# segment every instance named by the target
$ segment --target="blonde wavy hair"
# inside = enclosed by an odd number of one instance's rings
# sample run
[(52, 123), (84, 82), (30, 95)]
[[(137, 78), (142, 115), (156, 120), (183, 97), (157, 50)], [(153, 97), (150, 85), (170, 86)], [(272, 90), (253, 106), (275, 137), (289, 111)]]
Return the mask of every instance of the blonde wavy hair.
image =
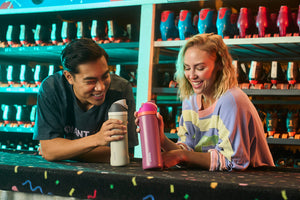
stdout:
[(213, 85), (214, 97), (216, 99), (220, 98), (227, 90), (237, 85), (238, 81), (237, 83), (236, 71), (232, 63), (232, 58), (229, 53), (228, 49), (221, 36), (212, 33), (210, 34), (198, 34), (194, 36), (187, 40), (186, 44), (180, 49), (176, 65), (175, 79), (179, 86), (178, 95), (182, 101), (183, 100), (189, 98), (194, 93), (191, 85), (185, 76), (184, 69), (184, 59), (185, 53), (189, 47), (197, 46), (201, 50), (205, 51), (209, 54), (216, 57), (215, 66), (219, 69), (216, 73), (216, 77), (215, 81)]

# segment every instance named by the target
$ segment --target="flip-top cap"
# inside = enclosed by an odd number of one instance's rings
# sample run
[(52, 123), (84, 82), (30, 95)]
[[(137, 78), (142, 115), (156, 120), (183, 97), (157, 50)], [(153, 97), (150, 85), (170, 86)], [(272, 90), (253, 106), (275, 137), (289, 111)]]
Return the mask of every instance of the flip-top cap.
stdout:
[(156, 114), (157, 112), (157, 105), (151, 102), (147, 102), (145, 103), (144, 103), (141, 107), (138, 112), (138, 116), (140, 116), (148, 114)]
[(119, 100), (113, 103), (110, 108), (109, 111), (110, 112), (121, 112), (129, 110), (128, 109), (128, 105), (127, 107), (126, 100), (124, 99), (120, 99), (122, 100)]

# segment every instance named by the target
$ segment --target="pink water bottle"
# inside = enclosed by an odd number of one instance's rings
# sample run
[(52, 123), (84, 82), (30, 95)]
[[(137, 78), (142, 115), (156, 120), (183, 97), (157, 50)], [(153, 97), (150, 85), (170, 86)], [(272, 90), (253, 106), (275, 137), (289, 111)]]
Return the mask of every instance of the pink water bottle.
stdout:
[(142, 161), (143, 169), (159, 169), (163, 168), (163, 163), (161, 153), (160, 137), (159, 132), (158, 120), (156, 116), (157, 111), (157, 107), (154, 103), (148, 102), (142, 105), (138, 112), (139, 123), (141, 140), (142, 154)]

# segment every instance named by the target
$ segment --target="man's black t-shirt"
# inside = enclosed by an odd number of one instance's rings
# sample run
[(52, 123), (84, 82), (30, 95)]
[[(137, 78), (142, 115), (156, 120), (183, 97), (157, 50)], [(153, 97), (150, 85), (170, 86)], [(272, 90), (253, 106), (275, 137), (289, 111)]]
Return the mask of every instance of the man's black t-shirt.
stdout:
[(106, 95), (104, 103), (99, 106), (94, 106), (87, 111), (83, 111), (78, 105), (72, 87), (65, 78), (61, 70), (53, 75), (48, 77), (43, 81), (39, 90), (37, 101), (38, 106), (33, 138), (35, 140), (45, 140), (52, 139), (57, 137), (71, 139), (76, 139), (88, 136), (94, 134), (99, 131), (102, 125), (108, 118), (108, 109), (110, 108), (111, 104), (120, 99), (125, 99), (128, 106), (128, 147), (135, 147), (138, 143), (136, 128), (134, 121), (135, 102), (134, 99), (131, 85), (128, 81), (114, 74), (111, 74), (111, 83)]

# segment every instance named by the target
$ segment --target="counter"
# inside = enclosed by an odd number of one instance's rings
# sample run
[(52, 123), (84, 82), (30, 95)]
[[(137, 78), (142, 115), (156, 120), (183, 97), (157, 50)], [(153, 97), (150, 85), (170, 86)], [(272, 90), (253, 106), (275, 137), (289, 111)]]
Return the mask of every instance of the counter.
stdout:
[(142, 167), (141, 159), (134, 159), (127, 167), (112, 167), (107, 163), (103, 164), (93, 163), (84, 163), (68, 161), (60, 162), (48, 162), (38, 155), (20, 153), (4, 152), (0, 152), (0, 190), (14, 191), (19, 192), (44, 194), (56, 196), (71, 197), (81, 199), (139, 199), (144, 200), (173, 199), (181, 199), (185, 200), (196, 199), (233, 199), (266, 200), (287, 199), (291, 200), (300, 199), (300, 169), (274, 168), (269, 168), (253, 169), (240, 172), (211, 172), (204, 170), (195, 169), (173, 168), (166, 170), (143, 170)]

